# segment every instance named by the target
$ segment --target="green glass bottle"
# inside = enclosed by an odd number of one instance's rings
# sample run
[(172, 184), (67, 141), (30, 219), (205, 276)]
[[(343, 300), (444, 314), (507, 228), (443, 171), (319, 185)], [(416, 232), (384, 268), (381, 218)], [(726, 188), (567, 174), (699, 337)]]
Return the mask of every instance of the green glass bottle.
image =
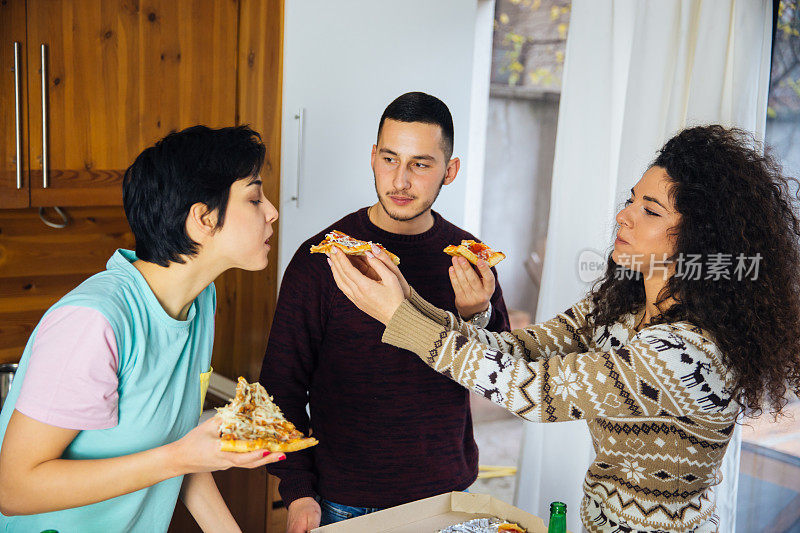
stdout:
[(559, 502), (552, 502), (550, 505), (550, 516), (548, 528), (548, 533), (566, 533), (567, 530), (566, 525), (566, 511), (567, 507), (565, 503)]

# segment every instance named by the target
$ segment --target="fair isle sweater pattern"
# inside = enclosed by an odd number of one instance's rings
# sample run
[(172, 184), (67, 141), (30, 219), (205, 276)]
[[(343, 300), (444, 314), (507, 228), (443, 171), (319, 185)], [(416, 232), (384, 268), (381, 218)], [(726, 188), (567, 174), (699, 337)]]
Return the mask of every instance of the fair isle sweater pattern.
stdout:
[(383, 341), (414, 352), (434, 369), (527, 420), (543, 423), (586, 419), (597, 455), (584, 480), (581, 519), (589, 532), (705, 532), (717, 530), (713, 489), (721, 480), (719, 468), (735, 425), (739, 405), (732, 399), (733, 377), (724, 365), (721, 352), (705, 331), (687, 322), (654, 325), (635, 332), (633, 315), (627, 315), (608, 328), (595, 328), (591, 337), (579, 334), (591, 306), (587, 298), (547, 322), (508, 332), (495, 333), (467, 324), (452, 314), (432, 306), (412, 290), (412, 296), (398, 308), (384, 332)]

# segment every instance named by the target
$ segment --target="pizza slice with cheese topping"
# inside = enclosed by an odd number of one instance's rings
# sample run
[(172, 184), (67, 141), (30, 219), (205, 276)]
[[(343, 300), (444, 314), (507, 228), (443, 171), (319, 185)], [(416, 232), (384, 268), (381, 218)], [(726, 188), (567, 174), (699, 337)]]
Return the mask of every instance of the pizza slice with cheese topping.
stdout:
[(236, 389), (235, 398), (225, 406), (217, 409), (221, 422), (220, 427), (221, 451), (245, 452), (263, 449), (275, 452), (290, 452), (299, 450), (318, 444), (315, 438), (306, 438), (292, 423), (285, 419), (281, 411), (260, 383), (249, 384), (243, 377), (239, 377)]
[(311, 246), (310, 253), (329, 253), (332, 247), (336, 247), (348, 255), (365, 255), (366, 252), (371, 250), (371, 246), (374, 245), (386, 253), (391, 259), (395, 265), (399, 265), (400, 261), (398, 257), (384, 248), (381, 244), (370, 241), (364, 241), (357, 239), (337, 230), (334, 230), (326, 235), (324, 240), (318, 245)]
[(449, 255), (454, 256), (463, 256), (473, 264), (477, 265), (477, 260), (482, 259), (488, 263), (490, 267), (494, 267), (498, 263), (506, 257), (504, 253), (492, 250), (489, 246), (483, 243), (472, 240), (462, 240), (460, 245), (451, 245), (446, 247), (443, 251)]

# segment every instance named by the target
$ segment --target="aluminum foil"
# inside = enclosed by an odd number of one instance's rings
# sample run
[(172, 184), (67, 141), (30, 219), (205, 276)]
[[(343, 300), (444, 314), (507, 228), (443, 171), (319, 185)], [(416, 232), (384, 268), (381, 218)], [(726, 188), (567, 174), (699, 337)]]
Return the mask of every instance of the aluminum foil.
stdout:
[(506, 522), (494, 517), (492, 518), (480, 518), (457, 524), (448, 527), (440, 530), (438, 533), (498, 533), (498, 526)]

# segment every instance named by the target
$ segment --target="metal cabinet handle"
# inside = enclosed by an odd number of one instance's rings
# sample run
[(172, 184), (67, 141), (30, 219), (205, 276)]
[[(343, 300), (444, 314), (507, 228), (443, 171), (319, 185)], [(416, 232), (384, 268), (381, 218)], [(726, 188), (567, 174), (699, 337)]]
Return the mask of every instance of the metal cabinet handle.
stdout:
[(41, 58), (42, 112), (42, 158), (43, 188), (48, 188), (49, 183), (48, 178), (48, 154), (47, 111), (47, 79), (46, 44), (41, 44)]
[(296, 178), (296, 187), (295, 194), (289, 199), (297, 204), (296, 205), (299, 209), (301, 179), (303, 172), (303, 166), (304, 124), (304, 108), (300, 108), (294, 117), (298, 121), (297, 157)]
[(21, 97), (20, 93), (21, 89), (20, 56), (21, 42), (13, 42), (14, 52), (15, 93), (15, 120), (16, 142), (16, 183), (17, 189), (22, 189), (22, 157), (21, 104)]
[(70, 220), (67, 214), (58, 206), (54, 206), (53, 209), (61, 218), (61, 222), (54, 222), (48, 219), (45, 215), (45, 207), (39, 207), (38, 214), (43, 223), (49, 227), (57, 229), (61, 229), (65, 228), (70, 224)]

